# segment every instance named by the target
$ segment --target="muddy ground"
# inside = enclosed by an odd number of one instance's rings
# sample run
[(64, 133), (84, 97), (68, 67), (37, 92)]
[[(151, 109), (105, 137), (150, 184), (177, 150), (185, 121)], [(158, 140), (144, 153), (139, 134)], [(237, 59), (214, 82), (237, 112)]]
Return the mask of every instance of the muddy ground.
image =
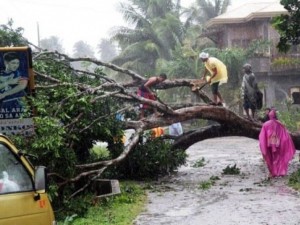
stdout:
[[(181, 167), (176, 174), (166, 177), (154, 184), (152, 189), (149, 193), (149, 201), (144, 212), (140, 214), (133, 224), (138, 225), (300, 225), (300, 194), (287, 186), (287, 177), (269, 180), (266, 179), (268, 173), (263, 161), (258, 145), (258, 141), (251, 139), (240, 137), (227, 137), (225, 138), (210, 139), (198, 143), (190, 147), (187, 151), (189, 156), (186, 165)], [(222, 175), (223, 171), (227, 166), (233, 167), (235, 163), (240, 170), (240, 175)], [(298, 152), (289, 168), (289, 174), (295, 171), (300, 167)], [(211, 180), (212, 176), (220, 178), (208, 189), (203, 189), (203, 184)], [(193, 165), (203, 157), (205, 166), (195, 168)]]

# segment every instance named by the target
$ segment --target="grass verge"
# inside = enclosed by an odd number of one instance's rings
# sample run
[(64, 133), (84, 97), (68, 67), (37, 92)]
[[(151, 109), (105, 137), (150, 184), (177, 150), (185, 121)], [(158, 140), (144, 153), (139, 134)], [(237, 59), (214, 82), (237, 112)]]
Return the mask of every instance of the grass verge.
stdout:
[(68, 224), (77, 225), (131, 225), (136, 217), (139, 215), (144, 208), (147, 198), (146, 193), (142, 186), (135, 182), (127, 181), (125, 182), (120, 182), (121, 194), (115, 196), (104, 198), (94, 203), (94, 205), (89, 208), (87, 214), (83, 217), (79, 218), (75, 215), (71, 216), (67, 218), (63, 221), (59, 221), (58, 225), (70, 225)]

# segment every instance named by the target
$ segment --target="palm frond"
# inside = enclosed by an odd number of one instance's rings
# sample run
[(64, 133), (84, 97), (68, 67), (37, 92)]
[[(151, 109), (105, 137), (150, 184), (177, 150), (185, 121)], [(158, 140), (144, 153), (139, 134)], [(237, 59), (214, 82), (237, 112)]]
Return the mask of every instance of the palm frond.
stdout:
[(136, 28), (142, 27), (143, 23), (144, 24), (150, 23), (149, 22), (143, 14), (141, 13), (131, 5), (124, 3), (120, 3), (120, 7), (119, 10), (122, 14), (124, 19), (128, 24), (133, 26)]

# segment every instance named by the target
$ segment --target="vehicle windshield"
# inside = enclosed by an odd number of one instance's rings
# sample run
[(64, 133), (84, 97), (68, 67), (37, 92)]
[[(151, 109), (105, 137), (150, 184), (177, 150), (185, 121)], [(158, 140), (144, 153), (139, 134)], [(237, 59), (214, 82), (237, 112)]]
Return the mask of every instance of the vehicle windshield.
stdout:
[(32, 191), (33, 189), (33, 182), (28, 172), (21, 162), (19, 158), (11, 151), (9, 149), (4, 143), (0, 143), (0, 194), (10, 193), (17, 192)]

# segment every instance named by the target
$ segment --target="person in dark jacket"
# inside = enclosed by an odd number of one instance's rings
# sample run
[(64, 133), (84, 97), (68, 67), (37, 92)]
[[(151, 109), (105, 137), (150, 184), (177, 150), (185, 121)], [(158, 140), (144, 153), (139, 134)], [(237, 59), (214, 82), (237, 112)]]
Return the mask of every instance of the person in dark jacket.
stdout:
[(241, 96), (243, 100), (243, 107), (245, 111), (246, 115), (249, 120), (254, 120), (257, 107), (256, 103), (257, 97), (258, 87), (254, 73), (252, 71), (252, 67), (250, 64), (246, 64), (242, 67), (244, 72), (241, 90)]

